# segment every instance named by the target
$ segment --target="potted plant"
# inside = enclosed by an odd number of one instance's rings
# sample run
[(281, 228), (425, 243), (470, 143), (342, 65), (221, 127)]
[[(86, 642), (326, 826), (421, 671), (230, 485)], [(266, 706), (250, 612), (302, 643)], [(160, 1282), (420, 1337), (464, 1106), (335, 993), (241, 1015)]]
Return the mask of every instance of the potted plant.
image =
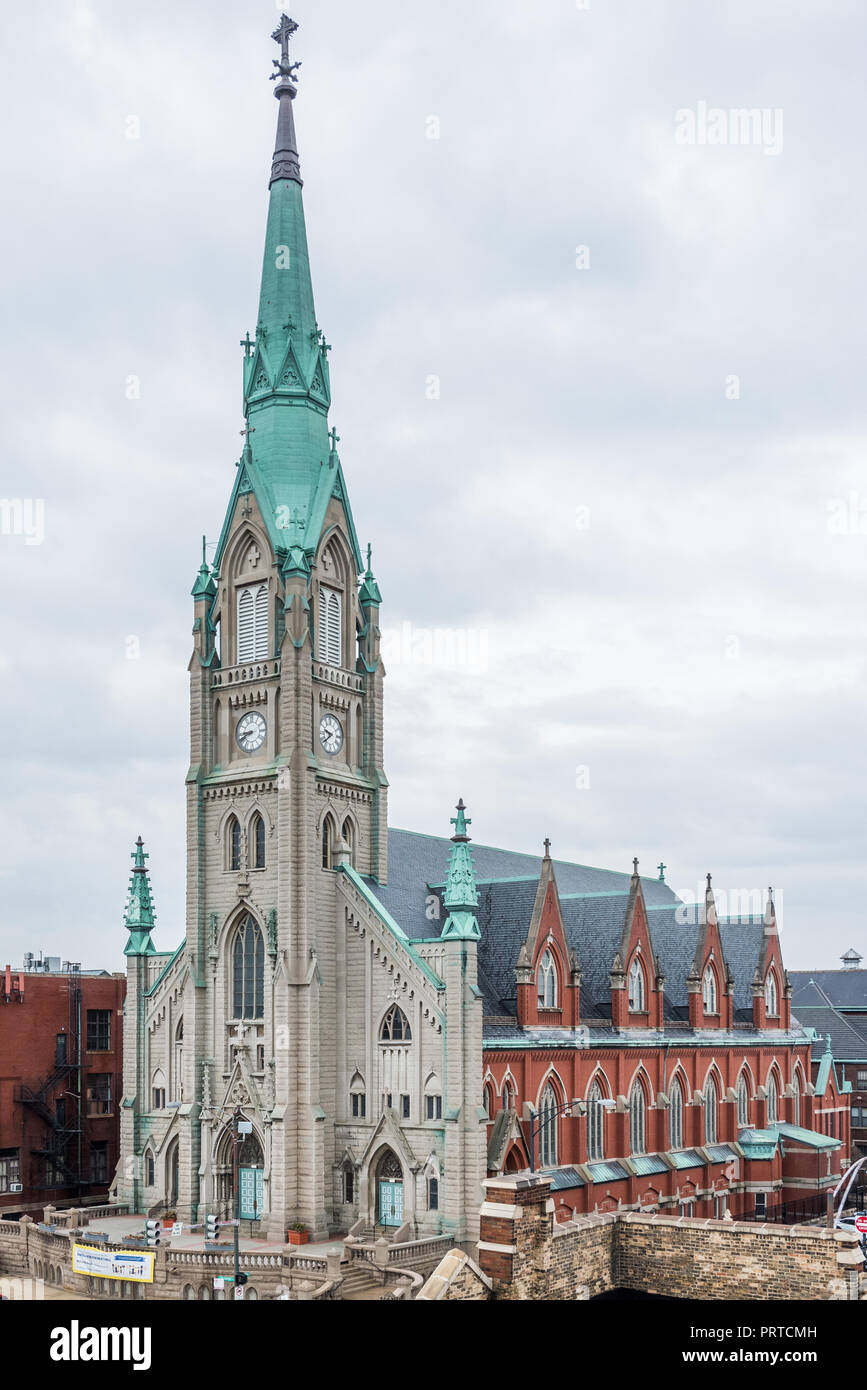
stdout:
[(292, 1245), (303, 1245), (309, 1242), (309, 1234), (305, 1225), (301, 1221), (293, 1224), (288, 1228), (287, 1235), (288, 1243)]

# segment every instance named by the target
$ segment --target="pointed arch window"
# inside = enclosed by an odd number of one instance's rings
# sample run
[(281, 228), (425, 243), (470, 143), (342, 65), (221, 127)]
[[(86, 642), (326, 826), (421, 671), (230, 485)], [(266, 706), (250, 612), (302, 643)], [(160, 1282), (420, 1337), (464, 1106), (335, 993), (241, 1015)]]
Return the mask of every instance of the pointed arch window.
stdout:
[(674, 1078), (669, 1089), (669, 1147), (673, 1150), (683, 1149), (683, 1120), (684, 1104), (683, 1089), (679, 1079)]
[(538, 998), (538, 1008), (556, 1008), (558, 1003), (558, 985), (557, 970), (553, 955), (550, 949), (546, 949), (540, 960), (537, 976)]
[(411, 1041), (411, 1031), (409, 1022), (401, 1009), (395, 1003), (388, 1011), (383, 1019), (380, 1031), (380, 1042), (406, 1042)]
[(774, 972), (771, 968), (768, 973), (765, 984), (765, 1009), (767, 1017), (778, 1017), (778, 995), (776, 977)]
[(646, 1012), (646, 996), (644, 970), (637, 955), (633, 960), (629, 970), (628, 985), (628, 1006), (630, 1012), (641, 1013)]
[(153, 1152), (148, 1150), (145, 1156), (145, 1185), (148, 1187), (153, 1187), (155, 1183), (155, 1164)]
[(268, 657), (268, 587), (266, 583), (242, 588), (238, 592), (237, 604), (238, 664)]
[(501, 1108), (504, 1110), (509, 1110), (514, 1108), (514, 1103), (513, 1090), (510, 1082), (505, 1079), (501, 1093)]
[(228, 857), (230, 870), (236, 871), (240, 869), (241, 849), (241, 836), (240, 825), (236, 817), (232, 816), (228, 828)]
[(183, 1017), (178, 1022), (175, 1034), (173, 1078), (173, 1098), (178, 1101), (183, 1102), (183, 1048), (184, 1028)]
[(646, 1113), (646, 1100), (644, 1090), (640, 1081), (636, 1080), (633, 1085), (629, 1099), (630, 1131), (630, 1150), (633, 1155), (642, 1155), (645, 1151)]
[(704, 1014), (709, 1015), (716, 1015), (718, 1011), (718, 996), (716, 975), (712, 966), (708, 965), (704, 975), (703, 988), (703, 994)]
[(490, 1120), (493, 1115), (494, 1106), (493, 1097), (493, 1089), (490, 1083), (486, 1083), (483, 1088), (483, 1106), (486, 1117)]
[(587, 1148), (589, 1161), (598, 1161), (604, 1159), (604, 1133), (605, 1111), (603, 1104), (604, 1097), (599, 1081), (594, 1081), (588, 1097), (587, 1108)]
[(335, 590), (321, 586), (319, 597), (319, 625), (318, 642), (320, 659), (337, 666), (342, 666), (342, 594)]
[(749, 1089), (746, 1077), (742, 1072), (738, 1082), (737, 1093), (738, 1123), (739, 1127), (745, 1127), (749, 1125)]
[(322, 841), (321, 845), (322, 863), (322, 869), (331, 869), (333, 865), (333, 851), (334, 823), (330, 815), (326, 815), (322, 827)]
[(350, 852), (350, 864), (354, 864), (354, 842), (353, 825), (351, 819), (347, 817), (344, 822), (342, 830), (342, 838), (348, 847)]
[(778, 1090), (775, 1077), (772, 1072), (769, 1076), (767, 1084), (767, 1124), (775, 1124), (778, 1120)]
[(251, 829), (251, 834), (253, 845), (253, 867), (257, 869), (265, 868), (265, 827), (263, 817), (258, 813), (254, 818)]
[(233, 1019), (258, 1019), (264, 1016), (264, 943), (262, 933), (252, 917), (247, 915), (240, 924), (235, 934), (232, 950), (233, 982)]
[(557, 1154), (558, 1149), (557, 1120), (557, 1096), (552, 1084), (548, 1083), (543, 1092), (540, 1105), (540, 1119), (539, 1148), (541, 1164), (544, 1167), (556, 1165), (558, 1161)]
[(792, 1080), (793, 1112), (793, 1122), (795, 1126), (800, 1126), (800, 1086), (798, 1074), (794, 1073)]
[(350, 1085), (350, 1108), (352, 1117), (364, 1119), (366, 1115), (366, 1087), (362, 1075), (356, 1071)]
[(705, 1084), (703, 1101), (704, 1111), (705, 1144), (714, 1144), (718, 1143), (718, 1096), (716, 1086), (712, 1077), (708, 1076)]

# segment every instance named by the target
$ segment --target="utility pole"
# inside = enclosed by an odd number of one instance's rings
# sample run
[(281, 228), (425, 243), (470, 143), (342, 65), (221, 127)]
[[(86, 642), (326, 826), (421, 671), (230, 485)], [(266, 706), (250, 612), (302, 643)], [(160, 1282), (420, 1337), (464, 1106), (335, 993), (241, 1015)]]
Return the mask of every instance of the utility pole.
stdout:
[(238, 1288), (239, 1264), (239, 1232), (240, 1210), (239, 1175), (239, 1154), (240, 1138), (238, 1125), (241, 1115), (240, 1106), (236, 1106), (232, 1116), (233, 1160), (233, 1167), (234, 1261), (234, 1288)]

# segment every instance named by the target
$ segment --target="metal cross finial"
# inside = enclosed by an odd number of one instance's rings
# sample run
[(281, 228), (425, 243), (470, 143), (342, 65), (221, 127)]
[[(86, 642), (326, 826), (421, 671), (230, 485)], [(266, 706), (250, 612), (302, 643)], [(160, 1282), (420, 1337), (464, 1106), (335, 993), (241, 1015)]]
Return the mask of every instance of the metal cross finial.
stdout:
[(545, 859), (550, 858), (551, 841), (550, 838), (546, 837), (544, 843)]
[(249, 442), (249, 436), (255, 432), (255, 428), (245, 424), (245, 428), (238, 432), (243, 436), (247, 438), (247, 442)]
[(301, 61), (290, 63), (288, 56), (288, 45), (290, 40), (300, 26), (283, 12), (278, 28), (271, 35), (272, 39), (281, 45), (281, 59), (272, 60), (278, 72), (271, 75), (271, 80), (276, 80), (278, 75), (287, 77), (294, 82), (297, 68), (301, 66)]
[(207, 568), (206, 549), (206, 536), (203, 535), (202, 540), (202, 562), (203, 568)]
[(633, 872), (636, 877), (638, 874), (638, 866), (639, 862), (637, 857), (634, 857), (633, 862)]
[(711, 890), (711, 886), (712, 876), (710, 872), (708, 872), (707, 877), (707, 888), (709, 892)]
[(331, 443), (332, 452), (336, 452), (336, 447), (339, 442), (341, 437), (337, 434), (336, 427), (332, 427), (331, 431), (329, 432), (329, 436)]
[(327, 358), (328, 352), (332, 349), (332, 345), (326, 341), (324, 332), (320, 332), (320, 345), (323, 355)]
[(371, 571), (371, 567), (372, 547), (371, 543), (368, 543), (367, 548), (367, 569), (369, 574)]
[(659, 872), (659, 881), (664, 882), (664, 874), (667, 867), (661, 860), (658, 866)]
[(240, 345), (244, 350), (244, 354), (245, 358), (249, 357), (252, 355), (254, 344), (253, 340), (251, 340), (249, 332), (246, 332), (245, 339), (240, 341)]

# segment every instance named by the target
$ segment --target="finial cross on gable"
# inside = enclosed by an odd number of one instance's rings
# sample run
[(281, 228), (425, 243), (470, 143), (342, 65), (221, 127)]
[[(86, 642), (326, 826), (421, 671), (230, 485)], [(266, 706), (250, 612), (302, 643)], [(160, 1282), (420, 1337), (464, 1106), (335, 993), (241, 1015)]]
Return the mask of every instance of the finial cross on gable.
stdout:
[(638, 866), (639, 862), (637, 857), (634, 857), (633, 862), (633, 871), (635, 876), (638, 876)]
[(340, 441), (341, 437), (337, 434), (336, 427), (333, 427), (329, 433), (329, 438), (331, 441), (331, 446), (332, 452), (336, 452), (336, 446)]
[(271, 35), (272, 39), (281, 45), (281, 57), (272, 61), (278, 72), (271, 75), (271, 80), (276, 80), (278, 75), (288, 76), (290, 80), (294, 80), (296, 69), (301, 66), (301, 62), (290, 63), (288, 56), (288, 45), (290, 40), (300, 26), (283, 12), (278, 28)]
[(663, 862), (660, 862), (658, 866), (659, 874), (659, 881), (664, 882), (664, 874), (667, 867)]
[(245, 339), (240, 341), (240, 345), (244, 350), (244, 355), (246, 359), (251, 356), (253, 351), (254, 343), (251, 339), (248, 331), (245, 336)]
[(544, 841), (545, 858), (550, 858), (551, 840), (547, 836)]

